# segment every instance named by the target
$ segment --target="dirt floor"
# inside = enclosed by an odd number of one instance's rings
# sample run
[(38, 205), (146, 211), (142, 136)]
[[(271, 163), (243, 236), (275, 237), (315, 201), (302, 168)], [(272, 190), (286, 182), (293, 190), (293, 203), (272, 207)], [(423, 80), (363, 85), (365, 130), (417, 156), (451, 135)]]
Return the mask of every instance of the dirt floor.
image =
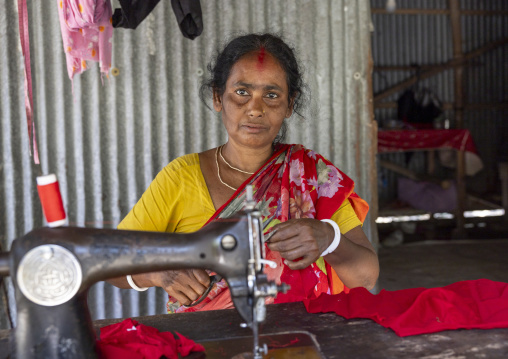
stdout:
[(480, 227), (476, 226), (467, 230), (467, 239), (452, 239), (452, 228), (431, 228), (435, 239), (428, 239), (425, 228), (413, 228), (414, 234), (402, 233), (403, 240), (400, 244), (402, 230), (394, 236), (395, 228), (380, 230), (380, 242), (387, 244), (378, 249), (381, 270), (378, 284), (378, 289), (394, 290), (418, 287), (435, 287), (444, 286), (458, 281), (479, 279), (483, 278), (497, 281), (508, 282), (508, 226), (495, 224)]

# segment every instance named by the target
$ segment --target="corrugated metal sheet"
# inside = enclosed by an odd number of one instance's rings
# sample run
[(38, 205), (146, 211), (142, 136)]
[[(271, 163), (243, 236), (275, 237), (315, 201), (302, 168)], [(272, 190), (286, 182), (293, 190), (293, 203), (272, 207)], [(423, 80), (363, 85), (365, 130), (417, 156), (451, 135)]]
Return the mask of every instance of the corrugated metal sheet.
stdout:
[[(34, 83), (35, 116), (42, 169), (35, 167), (29, 157), (23, 93), (23, 65), (19, 47), (16, 0), (0, 1), (0, 81), (1, 161), (0, 174), (0, 227), (1, 243), (6, 247), (17, 237), (44, 224), (33, 178), (39, 173), (57, 173), (71, 226), (115, 227), (142, 194), (158, 171), (172, 159), (183, 154), (202, 151), (225, 142), (226, 136), (219, 117), (200, 102), (198, 93), (203, 71), (219, 43), (236, 32), (282, 32), (300, 53), (313, 96), (305, 121), (297, 117), (290, 120), (288, 142), (299, 142), (322, 153), (333, 161), (356, 181), (358, 193), (375, 206), (377, 197), (374, 176), (375, 128), (371, 123), (370, 102), (370, 8), (367, 1), (341, 0), (245, 1), (202, 1), (205, 32), (194, 41), (182, 38), (169, 1), (160, 2), (152, 13), (135, 31), (119, 29), (113, 33), (113, 64), (120, 72), (102, 83), (97, 66), (77, 77), (72, 85), (67, 76), (57, 13), (57, 1), (28, 1)], [(141, 294), (131, 290), (121, 290), (99, 282), (90, 290), (89, 303), (94, 318), (146, 315), (165, 312), (166, 295), (161, 291), (153, 289)], [(375, 243), (377, 236), (371, 217), (364, 229)]]
[[(507, 107), (508, 99), (508, 45), (506, 44), (475, 59), (465, 72), (466, 92), (466, 103), (489, 103), (505, 104), (504, 110), (491, 108), (470, 110), (464, 113), (465, 126), (472, 131), (478, 149), (487, 170), (468, 180), (468, 185), (479, 192), (490, 191), (494, 188), (500, 188), (498, 177), (497, 166), (498, 161), (508, 161), (508, 111)], [(508, 16), (499, 14), (484, 17), (472, 15), (462, 16), (462, 23), (463, 51), (468, 52), (480, 47), (489, 42), (497, 41), (508, 38)], [(461, 0), (462, 9), (473, 10), (508, 11), (508, 1), (481, 1)]]
[[(417, 64), (427, 65), (444, 63), (453, 58), (453, 45), (449, 15), (428, 15), (378, 14), (374, 13), (373, 17), (374, 31), (372, 45), (375, 66), (388, 66)], [(497, 184), (497, 162), (500, 157), (507, 156), (508, 128), (506, 109), (470, 109), (464, 111), (464, 127), (471, 131), (479, 152), (484, 162), (485, 169), (475, 176), (467, 179), (468, 187), (477, 192), (494, 191)], [(508, 90), (508, 47), (505, 45), (472, 60), (464, 73), (466, 105), (477, 103), (506, 103)], [(499, 14), (494, 16), (462, 15), (462, 33), (463, 49), (465, 53), (475, 50), (489, 43), (508, 37), (508, 16)], [(431, 89), (445, 103), (454, 103), (454, 79), (452, 69), (421, 81), (421, 86)], [(413, 71), (375, 71), (373, 78), (373, 92), (377, 94), (416, 73)], [(380, 169), (379, 185), (380, 201), (387, 202), (396, 198), (396, 183), (397, 175), (385, 169)], [(448, 1), (435, 0), (396, 0), (398, 9), (448, 9)], [(460, 7), (464, 10), (489, 10), (493, 11), (508, 10), (508, 2), (501, 0), (493, 1), (463, 0)], [(396, 108), (379, 108), (374, 110), (376, 119), (379, 123), (397, 116)], [(425, 171), (425, 159), (422, 154), (417, 154), (409, 165), (414, 169), (420, 171)], [(398, 154), (384, 155), (401, 164), (405, 163), (404, 155)], [(385, 8), (386, 0), (371, 0), (371, 8)], [(389, 102), (396, 101), (401, 92), (383, 100)], [(446, 115), (453, 121), (454, 117), (453, 111), (446, 111)]]

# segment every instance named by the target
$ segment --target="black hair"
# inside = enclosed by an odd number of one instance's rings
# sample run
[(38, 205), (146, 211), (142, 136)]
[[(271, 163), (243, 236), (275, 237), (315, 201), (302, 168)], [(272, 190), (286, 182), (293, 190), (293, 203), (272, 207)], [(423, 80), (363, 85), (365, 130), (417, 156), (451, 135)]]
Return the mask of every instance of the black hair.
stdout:
[[(295, 50), (291, 47), (279, 36), (268, 33), (262, 34), (249, 34), (236, 37), (227, 43), (222, 50), (218, 52), (214, 59), (208, 64), (207, 68), (210, 74), (210, 78), (204, 81), (200, 90), (200, 97), (206, 104), (206, 100), (215, 89), (220, 96), (224, 93), (227, 81), (233, 66), (241, 57), (249, 53), (263, 49), (277, 60), (285, 72), (288, 86), (288, 103), (293, 104), (293, 112), (303, 118), (302, 111), (305, 104), (308, 91), (308, 87), (304, 82), (302, 76), (302, 71), (295, 54)], [(283, 142), (287, 128), (286, 121), (284, 121), (280, 131), (274, 142)]]

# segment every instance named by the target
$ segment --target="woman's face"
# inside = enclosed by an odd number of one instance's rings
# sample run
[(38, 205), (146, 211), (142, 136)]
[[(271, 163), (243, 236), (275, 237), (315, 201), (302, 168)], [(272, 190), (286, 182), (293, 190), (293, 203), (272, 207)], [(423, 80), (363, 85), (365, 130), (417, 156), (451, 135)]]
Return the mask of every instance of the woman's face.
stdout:
[(241, 146), (253, 148), (262, 148), (272, 144), (285, 118), (291, 117), (292, 107), (288, 99), (288, 89), (285, 72), (274, 57), (263, 50), (246, 54), (233, 65), (222, 97), (214, 91), (214, 106), (215, 110), (222, 113), (222, 119), (229, 136), (229, 141)]

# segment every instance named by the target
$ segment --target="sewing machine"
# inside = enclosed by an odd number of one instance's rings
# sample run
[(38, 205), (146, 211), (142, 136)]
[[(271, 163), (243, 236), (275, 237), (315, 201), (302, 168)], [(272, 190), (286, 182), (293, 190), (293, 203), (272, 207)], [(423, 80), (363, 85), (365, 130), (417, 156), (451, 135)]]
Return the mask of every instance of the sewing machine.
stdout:
[(255, 209), (252, 199), (252, 190), (248, 189), (246, 205), (235, 217), (213, 222), (198, 232), (183, 234), (64, 227), (37, 229), (14, 241), (10, 253), (1, 253), (0, 258), (0, 275), (11, 275), (16, 291), (17, 319), (13, 347), (17, 358), (95, 358), (95, 336), (87, 303), (87, 291), (94, 283), (111, 278), (130, 274), (173, 269), (199, 268), (213, 270), (227, 280), (235, 307), (247, 326), (253, 330), (253, 358), (262, 358), (267, 349), (259, 345), (258, 324), (265, 320), (265, 298), (287, 290), (289, 286), (270, 283), (262, 272), (265, 264), (271, 264), (264, 259), (263, 225), (260, 213)]

